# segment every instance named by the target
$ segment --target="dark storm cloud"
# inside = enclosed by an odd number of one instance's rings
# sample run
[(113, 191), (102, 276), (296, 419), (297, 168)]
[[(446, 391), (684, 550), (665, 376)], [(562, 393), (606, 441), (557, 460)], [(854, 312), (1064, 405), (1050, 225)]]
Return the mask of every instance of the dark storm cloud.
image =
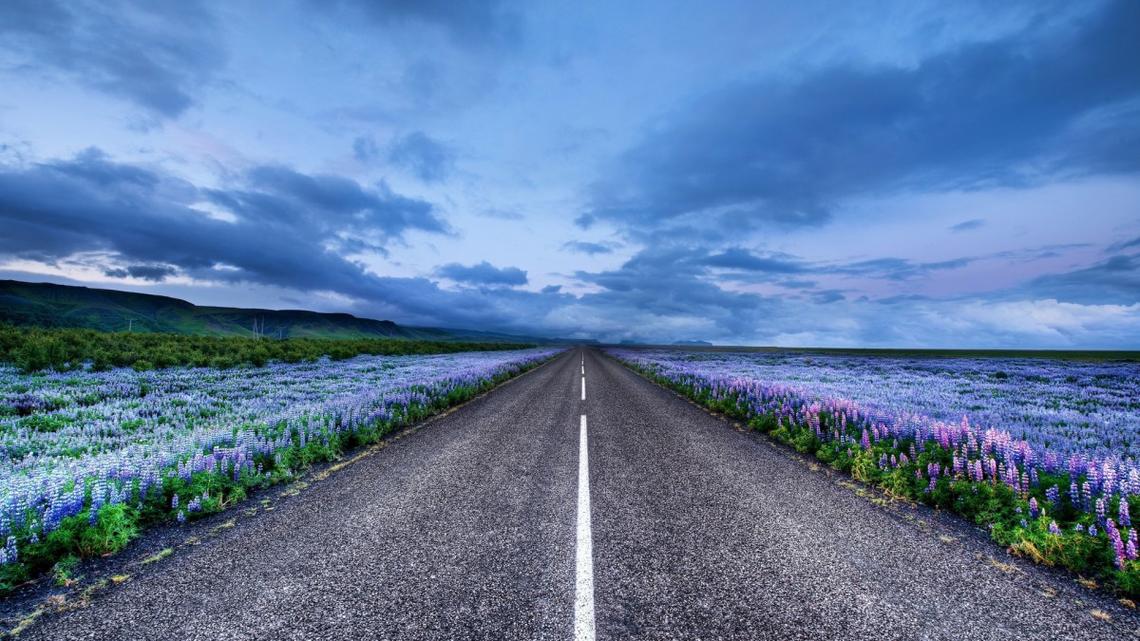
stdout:
[(691, 248), (683, 259), (688, 266), (696, 265), (726, 270), (728, 276), (743, 278), (747, 275), (768, 279), (781, 276), (804, 275), (833, 275), (850, 276), (901, 281), (922, 276), (937, 271), (961, 268), (979, 259), (975, 257), (963, 257), (941, 261), (920, 262), (896, 257), (889, 257), (847, 262), (809, 262), (795, 256), (781, 253), (769, 254), (760, 254), (741, 248), (729, 248), (716, 253), (709, 253), (705, 249)]
[(811, 296), (812, 301), (817, 304), (829, 304), (845, 300), (846, 298), (842, 292), (838, 290), (823, 290), (818, 292), (814, 292)]
[[(649, 317), (655, 319), (681, 318), (699, 319), (723, 335), (754, 334), (754, 313), (777, 302), (754, 294), (730, 292), (705, 278), (706, 273), (699, 265), (700, 256), (685, 248), (656, 247), (642, 250), (617, 269), (599, 272), (576, 272), (576, 279), (601, 287), (604, 291), (583, 296), (582, 303), (607, 309), (609, 316), (620, 318)], [(626, 330), (632, 335), (646, 329), (632, 326)]]
[(172, 267), (165, 265), (130, 265), (124, 268), (110, 268), (104, 270), (104, 275), (115, 278), (136, 278), (153, 282), (161, 282), (173, 276), (177, 275), (178, 270)]
[(1087, 304), (1117, 303), (1126, 305), (1140, 303), (1140, 255), (1134, 254), (1129, 255), (1119, 254), (1088, 268), (1038, 277), (1016, 292), (1021, 295), (1029, 294), (1037, 296), (1055, 298), (1062, 301)]
[(591, 255), (608, 254), (613, 252), (614, 248), (612, 244), (584, 241), (569, 241), (563, 244), (562, 249), (568, 251)]
[[(328, 290), (365, 298), (373, 292), (374, 279), (359, 265), (341, 255), (347, 239), (362, 239), (380, 246), (414, 229), (439, 234), (447, 228), (427, 202), (402, 197), (383, 187), (367, 191), (351, 180), (330, 176), (309, 176), (281, 167), (261, 167), (251, 170), (239, 189), (203, 189), (157, 170), (114, 162), (97, 150), (89, 150), (70, 160), (0, 170), (0, 222), (6, 233), (0, 236), (0, 254), (53, 263), (77, 254), (96, 252), (109, 256), (108, 270), (125, 269), (122, 264), (134, 265), (139, 278), (157, 273), (137, 270), (139, 265), (163, 265), (203, 280), (265, 284), (303, 290)], [(207, 201), (235, 218), (233, 222), (216, 219), (200, 206)]]
[(595, 184), (591, 206), (577, 221), (585, 227), (599, 220), (612, 220), (637, 237), (672, 226), (693, 226), (692, 217), (700, 216), (700, 227), (723, 235), (761, 226), (806, 227), (826, 223), (845, 198), (910, 190), (937, 190), (1029, 185), (1047, 176), (1140, 171), (1140, 154), (1135, 153), (1140, 127), (1136, 106), (1140, 91), (1140, 5), (1132, 0), (1118, 0), (1101, 5), (1087, 19), (1070, 27), (1044, 27), (1040, 20), (1028, 31), (994, 41), (967, 44), (930, 56), (909, 67), (838, 65), (811, 70), (795, 78), (738, 82), (704, 96), (666, 119), (619, 159), (608, 178)]
[(455, 158), (454, 151), (421, 131), (417, 131), (393, 139), (387, 149), (388, 160), (392, 163), (408, 170), (425, 182), (433, 182), (442, 180), (451, 172)]
[(412, 23), (417, 23), (438, 27), (444, 30), (457, 44), (476, 47), (516, 45), (520, 40), (522, 32), (521, 17), (513, 10), (512, 3), (500, 0), (335, 0), (331, 3), (311, 3), (323, 10), (331, 4), (365, 17), (384, 27)]
[(720, 253), (709, 256), (702, 261), (704, 265), (722, 268), (780, 274), (794, 274), (809, 271), (809, 267), (794, 259), (788, 257), (760, 256), (743, 249), (731, 248)]
[(974, 257), (964, 257), (942, 261), (920, 262), (892, 257), (874, 259), (830, 266), (821, 269), (819, 273), (830, 273), (877, 278), (900, 281), (922, 276), (932, 272), (957, 269), (968, 265), (979, 259)]
[(961, 232), (975, 230), (984, 226), (985, 221), (981, 219), (971, 219), (952, 225), (949, 229), (953, 232)]
[(513, 267), (498, 268), (485, 261), (469, 266), (453, 263), (441, 266), (435, 270), (435, 275), (465, 284), (485, 286), (519, 286), (524, 285), (528, 282), (527, 273), (523, 270)]
[(1116, 243), (1109, 246), (1109, 251), (1120, 251), (1126, 249), (1137, 247), (1140, 247), (1140, 237), (1138, 237), (1133, 239)]
[(130, 101), (161, 117), (177, 117), (196, 102), (195, 94), (221, 67), (225, 60), (217, 27), (212, 17), (196, 2), (136, 2), (129, 0), (106, 2), (58, 2), (54, 0), (12, 0), (0, 3), (0, 52), (8, 52), (25, 71), (60, 73), (83, 84)]

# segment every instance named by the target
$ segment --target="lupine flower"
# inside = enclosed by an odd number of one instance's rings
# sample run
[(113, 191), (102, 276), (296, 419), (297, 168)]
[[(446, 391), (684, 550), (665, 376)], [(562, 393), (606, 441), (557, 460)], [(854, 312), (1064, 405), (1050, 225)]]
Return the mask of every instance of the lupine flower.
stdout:
[(1055, 520), (1051, 520), (1048, 528), (1050, 533), (1056, 535), (1060, 535), (1061, 531)]
[(1055, 507), (1059, 505), (1060, 497), (1060, 493), (1059, 489), (1057, 485), (1054, 485), (1046, 490), (1046, 497), (1049, 502)]
[(1115, 559), (1115, 564), (1118, 569), (1122, 569), (1125, 561), (1125, 546), (1119, 531), (1112, 520), (1108, 520), (1106, 524), (1106, 534), (1113, 548)]
[(1036, 519), (1039, 515), (1039, 507), (1036, 498), (1030, 498), (1029, 503), (1030, 514), (1032, 518)]
[(1119, 507), (1119, 521), (1122, 526), (1127, 527), (1131, 525), (1129, 510), (1129, 504), (1126, 497), (1125, 497), (1120, 500)]

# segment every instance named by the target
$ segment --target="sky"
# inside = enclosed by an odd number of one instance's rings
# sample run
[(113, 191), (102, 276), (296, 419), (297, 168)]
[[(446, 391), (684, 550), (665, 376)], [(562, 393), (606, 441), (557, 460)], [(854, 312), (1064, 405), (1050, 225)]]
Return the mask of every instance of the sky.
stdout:
[(611, 341), (702, 341), (739, 345), (913, 347), (1140, 348), (1140, 1), (787, 2), (546, 2), (407, 0), (176, 2), (9, 0), (0, 4), (0, 277), (169, 294), (200, 304), (341, 311), (403, 323)]

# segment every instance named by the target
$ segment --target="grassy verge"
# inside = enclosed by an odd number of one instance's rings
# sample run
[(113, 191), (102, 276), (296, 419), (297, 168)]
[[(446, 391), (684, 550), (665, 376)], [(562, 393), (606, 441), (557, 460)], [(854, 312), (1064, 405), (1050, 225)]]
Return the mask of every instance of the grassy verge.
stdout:
[(293, 362), (312, 361), (324, 356), (339, 360), (361, 355), (411, 355), (516, 349), (531, 345), (500, 343), (434, 341), (399, 339), (341, 339), (289, 338), (280, 340), (269, 338), (204, 336), (153, 333), (102, 332), (94, 330), (16, 327), (0, 324), (0, 361), (10, 362), (24, 372), (48, 369), (63, 370), (74, 369), (89, 365), (97, 371), (116, 367), (132, 367), (138, 370), (183, 366), (226, 368), (249, 365), (260, 367), (271, 361)]
[[(27, 526), (15, 531), (0, 552), (17, 561), (0, 564), (0, 597), (26, 582), (51, 573), (59, 581), (66, 581), (80, 558), (117, 553), (146, 528), (159, 523), (194, 520), (222, 511), (245, 499), (250, 491), (295, 479), (315, 464), (336, 460), (349, 450), (374, 443), (400, 428), (416, 423), (467, 401), (552, 359), (555, 355), (545, 359), (517, 365), (477, 384), (452, 388), (445, 393), (435, 393), (429, 388), (417, 387), (412, 390), (426, 393), (430, 401), (406, 405), (389, 420), (361, 424), (350, 430), (337, 429), (331, 424), (317, 434), (304, 438), (294, 431), (290, 446), (256, 457), (246, 465), (231, 464), (211, 470), (185, 473), (174, 467), (165, 470), (157, 486), (142, 491), (137, 481), (119, 489), (122, 501), (94, 506), (91, 497), (105, 493), (90, 480), (85, 483), (85, 510), (63, 519), (57, 527), (41, 538)], [(265, 425), (262, 429), (269, 431), (282, 427)]]
[[(1136, 557), (1136, 535), (1128, 515), (1140, 513), (1140, 496), (1082, 497), (1079, 489), (1087, 478), (1070, 479), (1068, 474), (1041, 474), (1031, 483), (1021, 483), (1018, 491), (992, 474), (980, 481), (977, 475), (964, 473), (954, 451), (931, 439), (920, 443), (914, 439), (868, 438), (868, 425), (850, 421), (825, 407), (784, 416), (752, 409), (766, 405), (737, 392), (717, 388), (694, 376), (678, 379), (667, 377), (653, 367), (616, 359), (639, 374), (709, 409), (745, 423), (750, 427), (861, 481), (882, 488), (892, 494), (961, 515), (989, 532), (991, 538), (1011, 553), (1048, 566), (1062, 567), (1085, 577), (1095, 577), (1110, 588), (1133, 599), (1140, 596), (1140, 561)], [(809, 399), (783, 398), (788, 406), (809, 407)], [(1077, 501), (1094, 502), (1098, 509), (1091, 513)]]

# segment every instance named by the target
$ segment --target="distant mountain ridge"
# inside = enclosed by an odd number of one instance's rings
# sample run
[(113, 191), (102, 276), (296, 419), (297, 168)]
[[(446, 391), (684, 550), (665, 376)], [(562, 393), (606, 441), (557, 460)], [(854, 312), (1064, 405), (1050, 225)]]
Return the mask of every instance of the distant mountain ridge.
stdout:
[(403, 326), (390, 321), (361, 318), (345, 313), (327, 313), (302, 310), (278, 310), (201, 306), (168, 296), (47, 283), (0, 280), (0, 321), (25, 326), (85, 328), (106, 331), (132, 331), (221, 336), (245, 336), (330, 338), (400, 338), (434, 340), (464, 340), (502, 342), (556, 342), (548, 339), (491, 332)]

